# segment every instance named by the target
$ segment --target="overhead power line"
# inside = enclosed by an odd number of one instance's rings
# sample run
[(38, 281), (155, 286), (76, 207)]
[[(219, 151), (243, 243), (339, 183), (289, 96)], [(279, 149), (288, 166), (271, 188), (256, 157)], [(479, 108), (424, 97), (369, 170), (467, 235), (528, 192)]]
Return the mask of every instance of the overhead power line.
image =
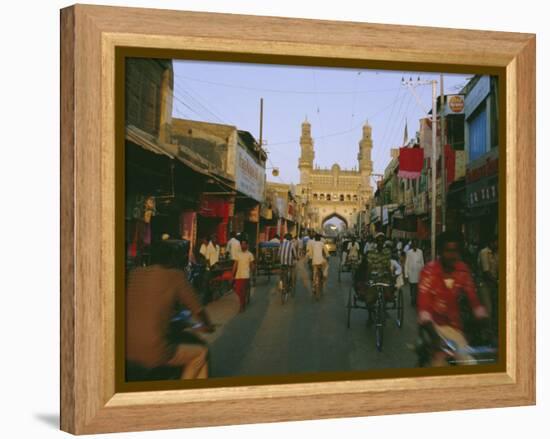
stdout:
[(350, 91), (348, 90), (328, 90), (324, 91), (306, 90), (284, 89), (261, 88), (211, 81), (174, 74), (175, 78), (179, 78), (191, 81), (224, 87), (241, 89), (250, 91), (272, 93), (304, 94), (309, 94), (313, 95), (317, 94), (348, 95), (368, 93), (378, 93), (398, 90), (400, 88), (379, 89)]

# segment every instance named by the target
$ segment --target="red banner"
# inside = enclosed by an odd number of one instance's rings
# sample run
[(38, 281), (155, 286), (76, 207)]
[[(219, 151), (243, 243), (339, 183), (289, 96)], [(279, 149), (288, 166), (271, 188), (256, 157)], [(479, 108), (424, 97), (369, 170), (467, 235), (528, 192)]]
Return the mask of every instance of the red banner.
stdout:
[(414, 148), (404, 147), (399, 149), (399, 169), (398, 176), (401, 178), (414, 179), (420, 177), (423, 165), (424, 155), (424, 150), (421, 148)]

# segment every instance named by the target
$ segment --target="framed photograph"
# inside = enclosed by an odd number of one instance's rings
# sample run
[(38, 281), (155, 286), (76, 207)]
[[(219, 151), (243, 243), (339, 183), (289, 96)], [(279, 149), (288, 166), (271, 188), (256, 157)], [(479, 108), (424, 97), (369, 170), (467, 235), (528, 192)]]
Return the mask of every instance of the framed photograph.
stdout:
[(84, 5), (61, 10), (61, 429), (81, 434), (526, 405), (535, 404), (535, 35), (526, 34)]

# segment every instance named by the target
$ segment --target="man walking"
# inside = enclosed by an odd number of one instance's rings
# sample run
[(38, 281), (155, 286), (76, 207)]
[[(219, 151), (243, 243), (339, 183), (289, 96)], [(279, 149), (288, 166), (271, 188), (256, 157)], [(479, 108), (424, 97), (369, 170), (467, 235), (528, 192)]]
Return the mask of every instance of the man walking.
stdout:
[(238, 253), (234, 262), (233, 270), (234, 290), (239, 299), (240, 305), (240, 312), (244, 311), (249, 300), (250, 292), (250, 277), (251, 273), (254, 269), (254, 256), (248, 249), (248, 243), (246, 239), (241, 239), (241, 252)]
[(416, 306), (417, 293), (420, 274), (424, 266), (424, 261), (423, 252), (417, 246), (416, 240), (412, 240), (412, 248), (406, 253), (405, 266), (405, 277), (409, 284), (411, 303), (412, 306)]
[(229, 255), (231, 260), (235, 260), (240, 252), (241, 252), (241, 245), (240, 241), (236, 238), (236, 234), (233, 230), (230, 234), (230, 240), (227, 242), (226, 251)]
[(484, 248), (479, 253), (479, 267), (482, 274), (482, 280), (479, 291), (479, 298), (487, 310), (490, 318), (495, 319), (497, 304), (498, 280), (498, 240), (496, 237), (492, 237)]

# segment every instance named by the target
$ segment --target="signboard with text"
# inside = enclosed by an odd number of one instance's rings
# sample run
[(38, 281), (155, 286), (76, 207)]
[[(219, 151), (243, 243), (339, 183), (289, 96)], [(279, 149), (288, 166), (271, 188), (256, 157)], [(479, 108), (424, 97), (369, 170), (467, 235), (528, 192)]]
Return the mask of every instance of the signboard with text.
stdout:
[(264, 201), (265, 169), (256, 162), (244, 148), (237, 146), (236, 151), (235, 177), (236, 189), (246, 195), (260, 202)]

